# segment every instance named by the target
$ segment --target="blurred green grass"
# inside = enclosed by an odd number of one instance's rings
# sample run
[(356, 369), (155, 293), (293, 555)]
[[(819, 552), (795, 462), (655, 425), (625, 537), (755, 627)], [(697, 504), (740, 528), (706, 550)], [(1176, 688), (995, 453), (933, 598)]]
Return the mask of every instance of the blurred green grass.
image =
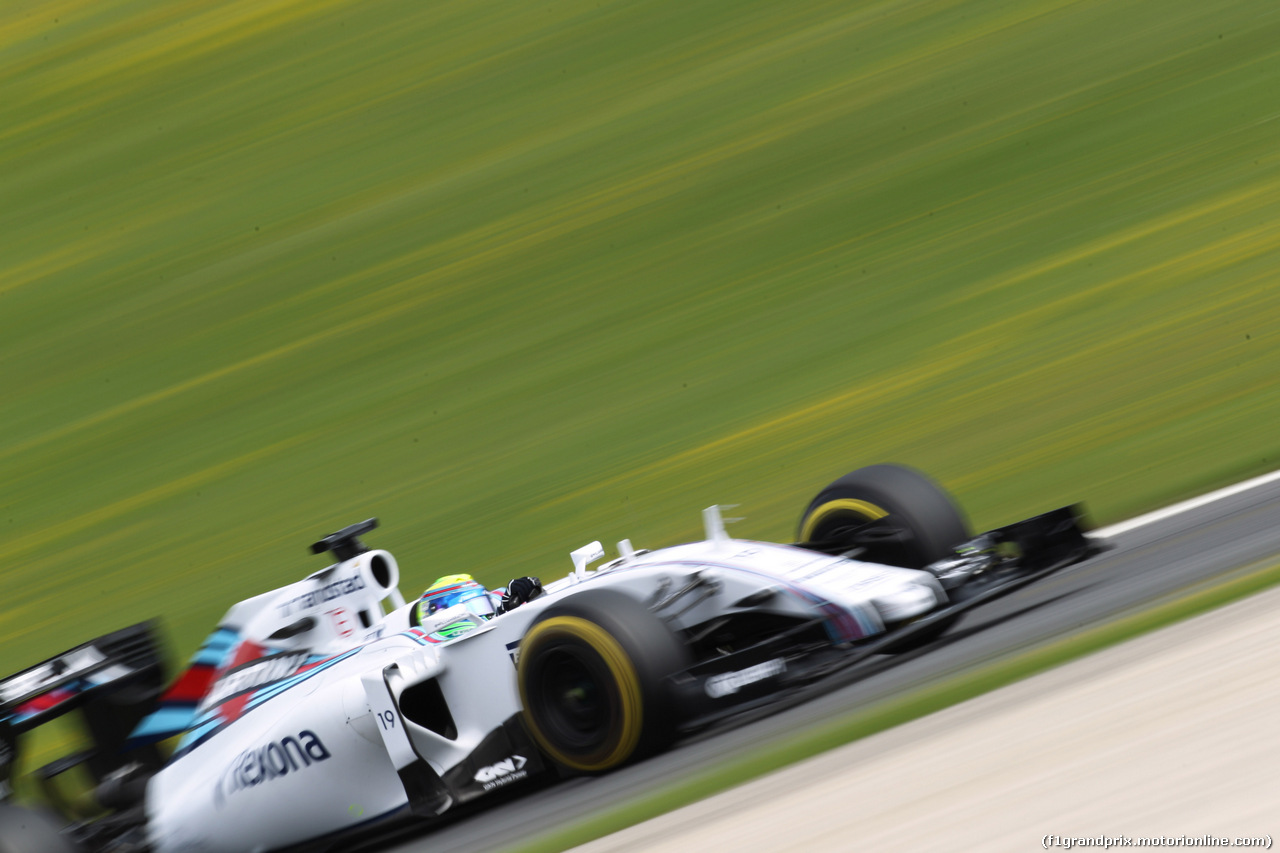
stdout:
[(1103, 523), (1277, 466), (1278, 344), (1280, 10), (1269, 2), (898, 0), (894, 2), (458, 2), (27, 0), (0, 5), (0, 579), (0, 648), (7, 671), (112, 628), (163, 612), (180, 653), (186, 654), (232, 602), (322, 567), (304, 548), (319, 535), (375, 514), (385, 527), (367, 539), (396, 553), (410, 595), (440, 574), (468, 571), (493, 584), (521, 574), (561, 575), (569, 550), (596, 538), (653, 547), (697, 535), (703, 505), (741, 503), (741, 537), (787, 539), (805, 501), (827, 481), (858, 465), (892, 460), (919, 466), (954, 490), (980, 528), (1081, 499)]

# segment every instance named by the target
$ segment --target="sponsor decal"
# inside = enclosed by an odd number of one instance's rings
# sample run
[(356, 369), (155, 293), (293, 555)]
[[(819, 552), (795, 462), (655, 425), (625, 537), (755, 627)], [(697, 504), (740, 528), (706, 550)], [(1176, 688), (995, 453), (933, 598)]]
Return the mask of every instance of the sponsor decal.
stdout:
[(332, 667), (359, 653), (363, 647), (358, 647), (333, 657), (308, 664), (296, 674), (258, 689), (251, 694), (240, 694), (228, 700), (208, 713), (198, 716), (188, 724), (171, 759), (176, 760), (202, 745), (232, 722), (296, 686), (327, 671)]
[(304, 730), (296, 736), (287, 736), (241, 753), (224, 774), (216, 790), (217, 805), (221, 806), (223, 798), (239, 791), (251, 789), (308, 768), (315, 764), (329, 759), (332, 755), (313, 731)]
[(523, 769), (527, 763), (527, 759), (519, 755), (512, 755), (507, 758), (493, 764), (481, 768), (474, 776), (475, 781), (482, 784), (484, 790), (489, 791), (528, 777), (528, 773)]
[(346, 578), (341, 578), (315, 590), (297, 596), (278, 605), (282, 616), (286, 616), (293, 612), (311, 609), (329, 601), (358, 592), (366, 587), (365, 580), (357, 574)]
[(709, 677), (705, 684), (705, 692), (712, 698), (721, 698), (737, 692), (742, 688), (785, 672), (786, 668), (784, 659), (773, 659), (739, 671)]
[(446, 641), (451, 640), (470, 632), (478, 626), (473, 622), (469, 620), (456, 621), (444, 626), (433, 632), (432, 636)]
[(295, 674), (307, 661), (309, 655), (305, 652), (293, 652), (264, 657), (238, 667), (228, 672), (216, 681), (199, 704), (197, 710), (202, 712), (219, 704), (236, 695)]
[(0, 684), (0, 704), (13, 703), (30, 694), (37, 693), (60, 680), (79, 674), (105, 661), (106, 657), (94, 647), (90, 646), (71, 652), (19, 674)]
[(512, 642), (507, 643), (505, 647), (514, 666), (518, 666), (520, 639)]
[(327, 611), (326, 615), (330, 616), (339, 637), (343, 638), (350, 637), (355, 631), (350, 615), (346, 608), (340, 607)]

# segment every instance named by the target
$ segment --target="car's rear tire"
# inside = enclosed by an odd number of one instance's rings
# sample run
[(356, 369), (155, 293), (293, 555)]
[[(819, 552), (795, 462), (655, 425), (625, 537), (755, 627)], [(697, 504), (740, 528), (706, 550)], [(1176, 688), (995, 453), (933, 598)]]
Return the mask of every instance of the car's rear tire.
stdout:
[(527, 630), (520, 644), (518, 679), (525, 725), (542, 752), (563, 768), (578, 773), (602, 773), (662, 748), (674, 740), (678, 714), (667, 677), (690, 665), (688, 650), (669, 628), (638, 601), (616, 590), (596, 589), (574, 594), (548, 609)]
[[(849, 545), (861, 544), (868, 550), (863, 559), (910, 568), (919, 568), (953, 554), (955, 547), (971, 538), (968, 526), (960, 509), (945, 490), (920, 472), (900, 465), (880, 464), (858, 469), (832, 482), (811, 501), (798, 524), (798, 541), (840, 543), (841, 535), (849, 535)], [(879, 537), (853, 537), (853, 529), (876, 521)]]
[(61, 832), (55, 819), (44, 812), (10, 804), (0, 803), (0, 853), (81, 853), (82, 848), (71, 839)]

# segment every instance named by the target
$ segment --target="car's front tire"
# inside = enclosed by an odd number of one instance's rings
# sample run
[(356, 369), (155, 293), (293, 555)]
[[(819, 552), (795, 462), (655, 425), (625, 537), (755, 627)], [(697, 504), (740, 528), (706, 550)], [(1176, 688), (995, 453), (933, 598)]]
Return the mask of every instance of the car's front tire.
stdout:
[[(901, 465), (881, 464), (858, 469), (832, 482), (812, 500), (802, 516), (798, 530), (798, 541), (839, 543), (842, 537), (848, 536), (850, 546), (861, 544), (868, 550), (863, 559), (910, 568), (921, 568), (937, 560), (953, 555), (955, 547), (972, 538), (960, 508), (945, 490), (920, 472)], [(870, 523), (877, 529), (876, 536), (856, 536), (853, 531)]]
[[(798, 535), (801, 542), (822, 542), (839, 547), (861, 547), (860, 559), (908, 568), (919, 569), (955, 553), (955, 547), (973, 538), (963, 514), (949, 492), (921, 473), (905, 466), (882, 464), (860, 468), (832, 482), (813, 499), (800, 520)], [(960, 617), (953, 614), (883, 650), (888, 653), (903, 653), (926, 645), (945, 633)]]

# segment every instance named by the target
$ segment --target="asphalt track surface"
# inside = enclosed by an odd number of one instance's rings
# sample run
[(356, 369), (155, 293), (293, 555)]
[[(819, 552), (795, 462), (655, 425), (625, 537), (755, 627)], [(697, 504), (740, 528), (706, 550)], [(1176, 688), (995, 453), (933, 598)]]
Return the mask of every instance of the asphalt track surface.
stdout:
[(804, 701), (775, 713), (689, 738), (668, 753), (603, 777), (573, 779), (544, 787), (452, 820), (433, 829), (424, 829), (377, 849), (399, 853), (456, 853), (504, 849), (614, 808), (789, 735), (814, 727), (859, 707), (929, 684), (1226, 580), (1280, 554), (1280, 479), (1272, 477), (1172, 514), (1161, 513), (1109, 528), (1111, 550), (965, 614), (949, 633), (924, 649), (894, 658), (878, 658), (806, 692)]

